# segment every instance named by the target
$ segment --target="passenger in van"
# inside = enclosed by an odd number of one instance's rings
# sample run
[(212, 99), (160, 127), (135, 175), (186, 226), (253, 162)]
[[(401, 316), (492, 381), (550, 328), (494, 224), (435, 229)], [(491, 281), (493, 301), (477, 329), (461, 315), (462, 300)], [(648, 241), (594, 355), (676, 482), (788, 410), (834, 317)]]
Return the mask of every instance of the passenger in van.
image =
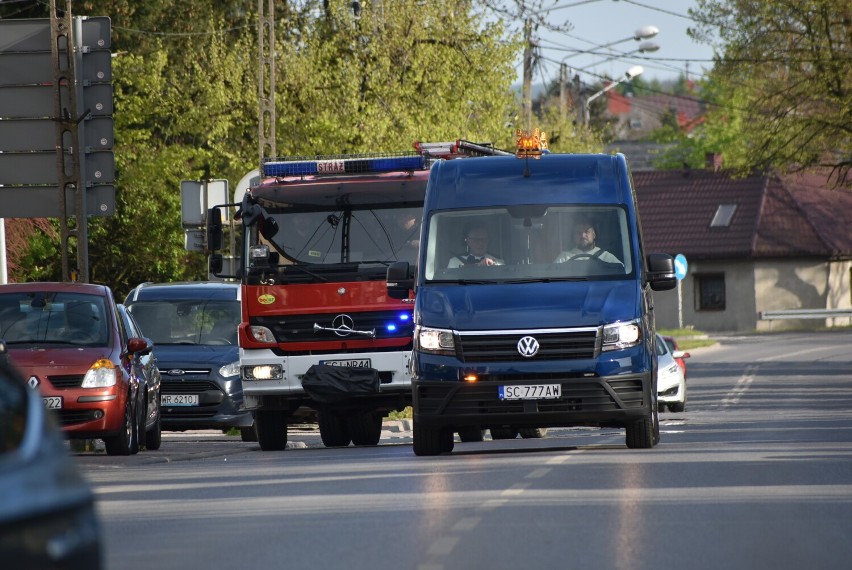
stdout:
[(450, 259), (447, 268), (456, 268), (469, 265), (489, 266), (494, 265), (503, 265), (505, 261), (487, 253), (489, 235), (487, 229), (484, 225), (476, 224), (468, 227), (465, 235), (466, 253), (454, 256)]
[(573, 248), (561, 252), (554, 262), (561, 263), (571, 261), (580, 261), (592, 259), (598, 259), (603, 262), (617, 264), (623, 267), (622, 263), (616, 256), (609, 252), (602, 249), (596, 245), (597, 233), (597, 227), (590, 218), (582, 217), (576, 220), (573, 230)]

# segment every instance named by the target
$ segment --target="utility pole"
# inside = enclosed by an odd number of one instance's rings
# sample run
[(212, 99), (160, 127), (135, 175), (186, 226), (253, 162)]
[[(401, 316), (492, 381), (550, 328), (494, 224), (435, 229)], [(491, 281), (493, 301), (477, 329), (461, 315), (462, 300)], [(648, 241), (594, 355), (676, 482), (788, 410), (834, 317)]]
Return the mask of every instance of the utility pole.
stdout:
[(524, 46), (523, 69), (523, 85), (522, 89), (523, 105), (523, 118), (526, 124), (527, 132), (531, 129), (532, 102), (531, 101), (532, 67), (532, 42), (531, 38), (532, 24), (531, 20), (527, 18), (524, 23)]
[(567, 65), (564, 63), (560, 63), (560, 76), (559, 80), (560, 92), (560, 120), (564, 123), (567, 116), (568, 97), (567, 90)]
[[(276, 141), (275, 126), (276, 122), (275, 107), (275, 48), (274, 19), (274, 0), (258, 0), (258, 28), (259, 67), (258, 88), (259, 110), (259, 161), (258, 166), (262, 167), (264, 157), (272, 158), (276, 156)], [(264, 13), (264, 1), (268, 1), (268, 10)]]

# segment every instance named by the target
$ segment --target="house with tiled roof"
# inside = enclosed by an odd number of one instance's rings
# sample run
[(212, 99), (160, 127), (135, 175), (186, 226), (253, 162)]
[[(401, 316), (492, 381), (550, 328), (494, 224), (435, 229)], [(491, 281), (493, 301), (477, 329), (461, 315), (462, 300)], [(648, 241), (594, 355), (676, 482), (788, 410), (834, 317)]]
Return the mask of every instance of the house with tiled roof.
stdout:
[(634, 140), (641, 139), (661, 126), (662, 118), (668, 113), (674, 113), (682, 132), (689, 132), (703, 121), (704, 111), (702, 102), (694, 96), (659, 93), (648, 95), (623, 95), (613, 90), (607, 93), (607, 116), (615, 118), (614, 132), (615, 138), (621, 140)]
[(794, 309), (852, 309), (852, 231), (852, 190), (832, 187), (826, 177), (813, 174), (784, 176), (756, 175), (745, 178), (732, 178), (725, 170), (643, 171), (633, 173), (647, 252), (662, 252), (685, 255), (688, 265), (687, 274), (675, 291), (654, 293), (658, 327), (664, 328), (691, 327), (707, 331), (746, 331), (850, 324), (848, 317), (790, 321), (767, 321), (760, 318), (762, 311)]

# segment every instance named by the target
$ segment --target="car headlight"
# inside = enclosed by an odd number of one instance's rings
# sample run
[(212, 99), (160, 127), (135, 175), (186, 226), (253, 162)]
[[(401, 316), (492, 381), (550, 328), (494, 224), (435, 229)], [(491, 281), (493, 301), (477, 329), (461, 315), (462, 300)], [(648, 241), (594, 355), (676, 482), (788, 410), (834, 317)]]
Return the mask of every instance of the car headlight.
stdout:
[(118, 367), (111, 361), (107, 359), (100, 359), (94, 363), (86, 373), (82, 382), (81, 387), (86, 388), (97, 388), (110, 387), (116, 385), (118, 376)]
[(638, 345), (640, 343), (642, 335), (638, 319), (630, 322), (608, 324), (603, 327), (603, 336), (602, 351), (607, 351), (623, 349)]
[(240, 361), (236, 361), (229, 364), (222, 366), (219, 370), (219, 374), (223, 377), (227, 378), (240, 375), (239, 362)]
[(272, 332), (269, 328), (262, 326), (250, 326), (249, 329), (251, 334), (257, 342), (275, 344), (276, 340)]
[(455, 354), (455, 350), (453, 333), (449, 330), (428, 328), (417, 326), (415, 333), (415, 349), (429, 353), (450, 355)]
[(283, 379), (283, 366), (276, 364), (266, 365), (247, 366), (243, 367), (243, 380), (279, 380)]

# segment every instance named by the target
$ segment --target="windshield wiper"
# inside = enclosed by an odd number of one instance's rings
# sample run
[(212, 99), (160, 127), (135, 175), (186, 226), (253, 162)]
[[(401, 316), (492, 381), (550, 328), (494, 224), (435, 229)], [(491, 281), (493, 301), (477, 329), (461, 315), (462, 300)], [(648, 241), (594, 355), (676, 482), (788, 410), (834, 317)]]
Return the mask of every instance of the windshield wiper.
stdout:
[(512, 284), (539, 283), (537, 282), (546, 283), (561, 281), (571, 281), (575, 282), (588, 280), (588, 277), (544, 277), (540, 278), (534, 278), (518, 279), (502, 281), (503, 283)]
[(481, 280), (459, 279), (453, 280), (432, 280), (428, 283), (447, 283), (463, 285), (471, 285), (492, 284), (499, 283), (499, 281), (491, 280)]

